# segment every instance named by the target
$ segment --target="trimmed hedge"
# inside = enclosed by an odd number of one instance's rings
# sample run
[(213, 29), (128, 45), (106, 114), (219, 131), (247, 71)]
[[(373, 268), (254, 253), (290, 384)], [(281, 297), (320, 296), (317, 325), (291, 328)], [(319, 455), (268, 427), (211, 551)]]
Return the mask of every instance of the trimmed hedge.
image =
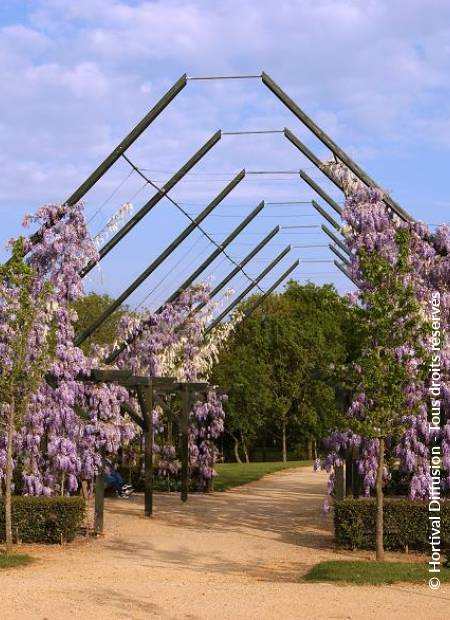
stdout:
[[(52, 497), (12, 496), (12, 510), (13, 532), (14, 539), (26, 543), (60, 543), (64, 541), (73, 541), (85, 517), (85, 501), (81, 496), (65, 497)], [(5, 540), (5, 529), (4, 498), (0, 496), (0, 542)]]
[[(428, 537), (430, 532), (428, 502), (415, 500), (384, 498), (384, 544), (386, 549), (393, 550), (412, 550), (425, 551), (430, 549)], [(334, 502), (334, 520), (335, 542), (340, 546), (353, 549), (375, 549), (376, 517), (376, 502), (374, 498), (366, 499), (346, 499)], [(441, 544), (443, 549), (450, 546), (450, 501), (442, 503), (440, 512), (441, 522)]]

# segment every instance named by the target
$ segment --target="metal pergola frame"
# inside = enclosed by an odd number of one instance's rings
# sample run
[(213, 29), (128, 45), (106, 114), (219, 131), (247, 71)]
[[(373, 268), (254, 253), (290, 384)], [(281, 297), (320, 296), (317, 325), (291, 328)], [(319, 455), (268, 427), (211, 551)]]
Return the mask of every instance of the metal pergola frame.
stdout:
[[(263, 83), (319, 141), (329, 149), (337, 161), (344, 163), (362, 183), (371, 188), (379, 188), (375, 181), (338, 146), (281, 88), (267, 73), (263, 72), (257, 75), (189, 77), (183, 74), (103, 161), (67, 199), (64, 204), (70, 206), (79, 202), (117, 161), (122, 157), (143, 176), (141, 171), (126, 157), (126, 152), (184, 88), (188, 81), (220, 79), (261, 79)], [(136, 393), (140, 406), (142, 417), (132, 411), (126, 411), (143, 429), (146, 434), (146, 493), (145, 510), (147, 515), (152, 513), (152, 505), (150, 499), (151, 482), (148, 476), (152, 466), (152, 437), (151, 410), (155, 402), (162, 402), (158, 392), (181, 390), (186, 407), (190, 404), (189, 395), (208, 389), (206, 383), (178, 384), (170, 378), (146, 377), (135, 377), (126, 371), (104, 370), (93, 372), (88, 381), (112, 381), (128, 387)], [(118, 231), (99, 251), (99, 260), (103, 259), (164, 197), (174, 202), (167, 193), (221, 140), (222, 135), (238, 133), (280, 133), (342, 191), (342, 185), (315, 154), (290, 130), (286, 128), (279, 131), (243, 132), (215, 132), (161, 188), (148, 181), (158, 191)], [(212, 291), (213, 297), (241, 270), (251, 282), (222, 313), (208, 325), (205, 335), (209, 334), (226, 316), (258, 286), (262, 294), (250, 306), (244, 309), (244, 318), (249, 317), (294, 270), (299, 264), (298, 259), (265, 291), (259, 287), (259, 283), (284, 257), (290, 250), (289, 245), (253, 280), (243, 270), (245, 266), (279, 231), (278, 226), (251, 250)], [(174, 240), (130, 285), (101, 316), (96, 319), (75, 341), (76, 346), (85, 341), (173, 252), (195, 229), (201, 229), (200, 224), (244, 178), (246, 173), (243, 169)], [(164, 303), (172, 303), (221, 253), (226, 256), (225, 249), (258, 214), (265, 207), (262, 201), (191, 275)], [(352, 254), (343, 241), (323, 224), (322, 229), (335, 244), (328, 246), (341, 262), (334, 261), (336, 267), (352, 280), (347, 269)], [(340, 216), (343, 211), (335, 200), (301, 169), (298, 176)], [(414, 222), (413, 218), (395, 201), (388, 195), (383, 193), (383, 200), (389, 210), (406, 222)], [(312, 199), (312, 205), (325, 220), (340, 234), (342, 228), (322, 206)], [(137, 334), (131, 339), (124, 343), (103, 362), (110, 365)], [(79, 273), (83, 277), (91, 271), (98, 261), (92, 261)], [(30, 237), (32, 243), (39, 241), (43, 232), (42, 228)], [(187, 487), (183, 486), (183, 498), (187, 498)], [(200, 304), (194, 311), (199, 311), (204, 305)], [(185, 463), (182, 476), (187, 475)], [(186, 464), (187, 454), (182, 456)], [(156, 311), (162, 312), (163, 305)]]

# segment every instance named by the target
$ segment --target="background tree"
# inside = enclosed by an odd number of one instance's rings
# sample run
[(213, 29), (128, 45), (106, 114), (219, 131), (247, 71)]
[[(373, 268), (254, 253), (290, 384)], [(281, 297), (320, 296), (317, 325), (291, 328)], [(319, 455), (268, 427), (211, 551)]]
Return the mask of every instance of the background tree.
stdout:
[[(92, 292), (88, 294), (80, 297), (73, 303), (72, 307), (76, 311), (78, 318), (75, 324), (76, 332), (82, 332), (99, 316), (110, 306), (113, 300), (109, 295)], [(120, 306), (80, 347), (86, 355), (90, 353), (93, 344), (104, 346), (113, 344), (117, 337), (118, 325), (121, 318), (128, 310), (127, 306)]]
[[(333, 427), (342, 405), (337, 397), (337, 382), (336, 373), (349, 356), (346, 338), (349, 333), (353, 307), (329, 285), (319, 287), (310, 283), (302, 285), (290, 280), (284, 293), (269, 297), (253, 314), (238, 324), (213, 371), (214, 381), (225, 388), (229, 396), (225, 428), (240, 444), (245, 436), (248, 452), (251, 445), (261, 442), (264, 453), (268, 438), (274, 438), (280, 446), (282, 455), (286, 460), (289, 447), (306, 443), (309, 454), (313, 453), (313, 443), (327, 434)], [(246, 304), (255, 301), (253, 296)]]
[(231, 341), (219, 355), (220, 362), (213, 367), (213, 381), (228, 394), (228, 400), (226, 404), (226, 420), (225, 429), (227, 434), (232, 438), (234, 455), (237, 462), (241, 462), (240, 448), (244, 457), (248, 463), (250, 446), (254, 443), (264, 425), (264, 412), (268, 411), (272, 402), (270, 378), (270, 370), (266, 361), (261, 358), (255, 350), (255, 344), (262, 338), (259, 329), (259, 322), (250, 319), (245, 329), (240, 323), (237, 328), (239, 334), (238, 338), (231, 337)]

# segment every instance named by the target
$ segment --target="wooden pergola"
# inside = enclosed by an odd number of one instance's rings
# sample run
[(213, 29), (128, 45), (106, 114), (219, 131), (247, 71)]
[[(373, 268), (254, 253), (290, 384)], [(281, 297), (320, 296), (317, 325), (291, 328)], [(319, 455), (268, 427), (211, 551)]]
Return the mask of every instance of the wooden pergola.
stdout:
[[(207, 398), (209, 384), (204, 382), (177, 382), (174, 378), (137, 376), (126, 370), (111, 370), (95, 370), (83, 381), (91, 383), (114, 383), (128, 389), (136, 396), (140, 410), (140, 415), (129, 405), (122, 405), (123, 414), (128, 414), (131, 418), (143, 431), (144, 443), (144, 507), (146, 516), (151, 516), (153, 512), (153, 453), (154, 433), (152, 412), (155, 406), (160, 406), (173, 422), (177, 423), (181, 436), (181, 498), (183, 502), (187, 501), (189, 485), (189, 417), (193, 404), (199, 400)], [(103, 473), (96, 478), (95, 509), (95, 532), (103, 532), (104, 494), (104, 477)], [(167, 402), (167, 396), (180, 396), (182, 404), (182, 411), (174, 411)]]

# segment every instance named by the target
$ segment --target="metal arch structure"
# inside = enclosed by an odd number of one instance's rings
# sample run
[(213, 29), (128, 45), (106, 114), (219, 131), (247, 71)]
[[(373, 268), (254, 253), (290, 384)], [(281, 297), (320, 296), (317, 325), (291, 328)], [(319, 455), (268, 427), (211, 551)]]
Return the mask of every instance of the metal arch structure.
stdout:
[[(185, 87), (188, 81), (226, 79), (260, 79), (270, 92), (284, 104), (304, 126), (330, 150), (336, 158), (344, 163), (366, 186), (378, 188), (376, 182), (331, 139), (266, 72), (257, 75), (189, 77), (184, 73), (175, 83), (145, 115), (119, 144), (66, 200), (64, 204), (73, 205), (85, 196), (88, 192), (120, 158), (124, 157), (133, 168), (142, 174), (139, 170), (126, 156), (126, 152), (134, 143)], [(210, 137), (193, 155), (121, 229), (99, 250), (99, 260), (103, 259), (153, 208), (163, 198), (168, 196), (168, 192), (220, 141), (222, 134), (247, 133), (275, 133), (274, 131), (254, 132), (223, 132), (219, 130)], [(176, 240), (117, 298), (110, 308), (77, 338), (76, 343), (80, 344), (96, 330), (103, 322), (177, 247), (212, 209), (207, 208)], [(286, 127), (282, 132), (289, 141), (342, 191), (342, 185), (323, 165), (319, 158)], [(300, 177), (341, 216), (341, 210), (338, 204), (315, 182), (304, 171), (300, 171)], [(390, 209), (405, 221), (413, 221), (412, 217), (387, 195), (383, 195), (383, 200)], [(339, 232), (341, 226), (313, 199), (312, 206)], [(81, 272), (82, 278), (89, 273), (96, 263), (91, 261)], [(242, 179), (238, 178), (230, 189), (223, 190), (223, 197)], [(40, 238), (39, 232), (31, 236), (32, 242)], [(180, 291), (176, 291), (167, 301), (172, 301)], [(333, 240), (343, 249), (344, 244)], [(194, 272), (190, 284), (196, 277)], [(323, 231), (330, 234), (324, 226)], [(216, 198), (216, 205), (221, 201)]]
[[(380, 188), (375, 181), (309, 117), (287, 93), (264, 71), (259, 74), (222, 76), (188, 76), (183, 74), (133, 128), (128, 134), (66, 200), (64, 204), (73, 205), (84, 197), (87, 193), (122, 156), (137, 170), (138, 170), (126, 156), (126, 152), (187, 85), (188, 81), (204, 80), (259, 79), (278, 100), (282, 102), (307, 129), (329, 149), (337, 159), (341, 161), (368, 187)], [(246, 133), (275, 133), (274, 131), (254, 132), (222, 132), (218, 130), (155, 195), (99, 250), (99, 261), (108, 254), (130, 231), (187, 173), (221, 138), (223, 134)], [(286, 138), (342, 191), (342, 186), (324, 166), (318, 157), (286, 127), (283, 132)], [(340, 209), (336, 202), (327, 195), (321, 187), (300, 170), (300, 177), (340, 215)], [(402, 207), (389, 196), (384, 193), (383, 198), (386, 205), (403, 220), (410, 222), (414, 220)], [(82, 270), (81, 275), (86, 275), (96, 264), (91, 262)], [(38, 231), (30, 238), (33, 243), (41, 238), (42, 231)], [(320, 205), (312, 204), (320, 212)]]
[[(146, 130), (185, 88), (188, 82), (201, 79), (260, 79), (270, 92), (283, 103), (304, 126), (343, 163), (368, 187), (379, 188), (375, 181), (338, 146), (280, 87), (267, 73), (263, 72), (257, 75), (233, 76), (189, 77), (184, 73), (175, 83), (145, 115), (129, 133), (65, 201), (64, 205), (73, 206), (82, 199), (122, 156), (132, 168), (143, 174), (126, 156), (127, 151)], [(310, 161), (342, 191), (343, 187), (322, 162), (290, 129), (256, 132), (215, 132), (161, 188), (154, 186), (157, 191), (141, 208), (99, 251), (100, 261), (164, 198), (171, 200), (169, 193), (175, 186), (221, 139), (223, 135), (238, 133), (283, 133), (287, 140)], [(241, 171), (204, 210), (147, 268), (84, 333), (77, 338), (76, 344), (80, 344), (95, 331), (112, 312), (190, 235), (193, 230), (200, 229), (200, 223), (245, 176), (245, 171)], [(250, 284), (206, 329), (208, 335), (257, 285), (262, 294), (244, 312), (244, 318), (249, 316), (293, 271), (300, 264), (297, 259), (265, 292), (259, 287), (259, 283), (289, 251), (289, 246), (270, 263), (255, 279), (248, 277)], [(154, 401), (153, 384), (145, 383), (143, 377), (119, 376), (111, 370), (109, 375), (98, 375), (97, 380), (122, 382), (136, 391), (142, 414), (143, 431), (148, 434), (147, 446), (151, 445), (151, 405)], [(225, 254), (225, 248), (262, 209), (262, 202), (238, 227), (225, 241), (217, 245), (216, 249), (168, 299), (166, 303), (173, 301), (221, 253)], [(352, 255), (345, 244), (325, 226), (321, 228), (335, 243), (329, 247), (341, 262), (334, 261), (337, 268), (351, 279), (347, 266), (348, 261), (338, 248), (346, 255)], [(338, 204), (313, 180), (301, 169), (298, 176), (306, 183), (340, 216), (342, 211)], [(414, 222), (413, 218), (390, 196), (383, 194), (383, 199), (388, 209), (407, 222)], [(260, 249), (262, 241), (232, 271), (213, 291), (217, 292), (242, 269)], [(146, 477), (146, 514), (151, 514), (150, 489), (151, 454), (149, 446), (146, 455), (147, 470)], [(339, 235), (341, 231), (339, 224), (314, 199), (311, 204)], [(185, 404), (189, 406), (189, 388), (184, 385), (180, 387)], [(157, 378), (152, 381), (168, 383), (167, 389), (174, 389), (170, 378)], [(89, 273), (96, 263), (91, 262), (79, 274), (83, 277)], [(42, 228), (30, 237), (32, 244), (40, 240)], [(192, 390), (205, 390), (205, 384), (192, 384)], [(127, 412), (136, 420), (140, 419), (135, 412)], [(116, 358), (103, 360), (109, 364)], [(187, 486), (181, 498), (186, 498)], [(270, 234), (264, 245), (274, 236)]]

